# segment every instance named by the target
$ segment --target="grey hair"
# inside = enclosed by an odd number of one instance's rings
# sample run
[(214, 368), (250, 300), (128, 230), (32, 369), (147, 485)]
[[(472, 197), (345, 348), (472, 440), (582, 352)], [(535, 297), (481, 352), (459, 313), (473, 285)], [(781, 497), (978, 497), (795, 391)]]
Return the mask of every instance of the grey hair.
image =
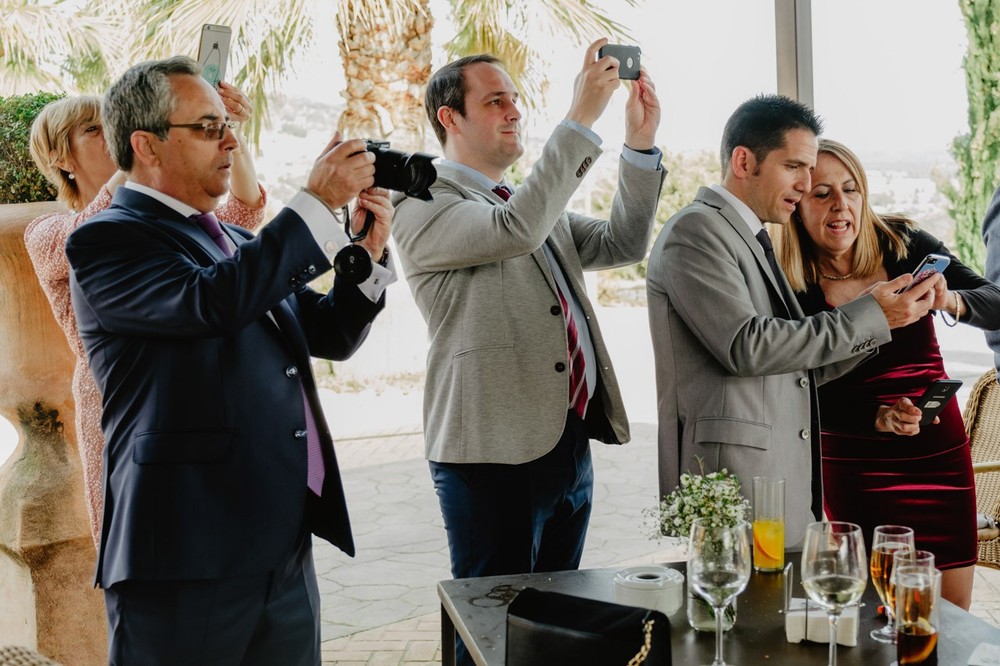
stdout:
[(121, 170), (130, 172), (134, 162), (134, 152), (131, 145), (132, 134), (138, 130), (154, 132), (160, 139), (165, 139), (170, 115), (175, 110), (177, 102), (170, 81), (171, 75), (200, 75), (202, 70), (198, 62), (188, 56), (177, 56), (167, 59), (140, 63), (127, 70), (105, 95), (102, 108), (106, 142), (110, 153)]

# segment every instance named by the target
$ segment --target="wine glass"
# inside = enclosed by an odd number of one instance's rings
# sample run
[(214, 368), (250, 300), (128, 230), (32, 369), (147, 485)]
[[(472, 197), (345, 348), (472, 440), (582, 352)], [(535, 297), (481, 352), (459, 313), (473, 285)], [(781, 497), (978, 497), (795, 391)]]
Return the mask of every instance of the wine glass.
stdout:
[(843, 609), (859, 601), (864, 591), (867, 580), (865, 547), (861, 529), (857, 524), (842, 522), (819, 522), (808, 525), (803, 546), (801, 566), (802, 574), (802, 584), (809, 598), (827, 610), (830, 628), (828, 665), (836, 666), (837, 622)]
[(890, 577), (895, 556), (905, 552), (911, 552), (915, 547), (913, 529), (898, 525), (879, 525), (874, 530), (870, 563), (871, 581), (885, 609), (887, 621), (886, 626), (870, 631), (870, 636), (877, 641), (887, 643), (896, 643), (896, 636), (893, 610), (893, 601), (890, 597)]
[(723, 660), (723, 615), (726, 607), (747, 585), (751, 571), (751, 549), (750, 526), (746, 521), (740, 521), (734, 526), (713, 526), (710, 519), (701, 518), (694, 521), (691, 528), (687, 564), (688, 580), (695, 592), (713, 607), (716, 621), (716, 645), (715, 658), (711, 666), (727, 666)]

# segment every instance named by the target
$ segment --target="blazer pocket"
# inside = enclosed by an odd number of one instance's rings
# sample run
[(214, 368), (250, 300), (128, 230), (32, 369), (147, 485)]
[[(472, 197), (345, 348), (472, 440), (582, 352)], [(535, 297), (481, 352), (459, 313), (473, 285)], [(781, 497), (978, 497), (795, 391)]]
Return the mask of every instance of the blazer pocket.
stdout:
[(760, 449), (769, 449), (772, 435), (772, 429), (770, 425), (762, 423), (732, 418), (702, 418), (697, 421), (695, 429), (695, 443), (718, 443), (732, 445), (747, 446)]
[(173, 431), (154, 431), (141, 433), (136, 436), (133, 457), (134, 462), (141, 465), (146, 464), (219, 463), (227, 459), (230, 455), (236, 435), (236, 429), (219, 429), (181, 432)]

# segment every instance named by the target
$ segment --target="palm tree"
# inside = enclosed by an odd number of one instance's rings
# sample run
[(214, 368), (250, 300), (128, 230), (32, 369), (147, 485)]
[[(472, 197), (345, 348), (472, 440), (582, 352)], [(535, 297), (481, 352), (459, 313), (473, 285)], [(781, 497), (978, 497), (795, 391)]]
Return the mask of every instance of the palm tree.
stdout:
[(431, 74), (431, 31), (433, 21), (428, 0), (338, 0), (337, 21), (340, 38), (338, 43), (344, 70), (346, 86), (344, 93), (347, 105), (338, 122), (338, 129), (351, 135), (386, 137), (396, 132), (409, 136), (423, 137), (423, 90)]
[[(120, 52), (114, 45), (114, 23), (83, 10), (66, 6), (63, 2), (40, 4), (34, 0), (0, 0), (0, 13), (4, 26), (0, 33), (0, 96), (24, 94), (40, 90), (59, 92), (68, 88), (58, 70), (70, 75), (78, 91), (95, 91), (106, 78), (109, 60), (113, 61)], [(83, 71), (79, 71), (78, 64), (84, 62), (88, 63)]]
[[(311, 45), (314, 27), (307, 0), (91, 0), (85, 10), (73, 15), (50, 6), (41, 7), (33, 0), (0, 0), (0, 8), (14, 18), (0, 35), (0, 83), (21, 71), (36, 75), (29, 87), (37, 90), (43, 80), (58, 87), (58, 77), (45, 71), (41, 63), (59, 64), (80, 90), (99, 92), (107, 87), (109, 72), (124, 69), (123, 53), (132, 61), (193, 52), (203, 23), (220, 23), (234, 27), (232, 80), (247, 93), (256, 110), (249, 127), (255, 144), (268, 115), (268, 97), (275, 92), (297, 56)], [(346, 106), (337, 127), (352, 135), (389, 136), (395, 134), (422, 136), (424, 125), (422, 102), (425, 86), (431, 74), (431, 30), (433, 23), (429, 0), (337, 0), (337, 23), (346, 84)], [(623, 27), (601, 13), (590, 0), (451, 0), (457, 35), (445, 46), (450, 58), (487, 51), (503, 59), (527, 106), (537, 106), (545, 95), (545, 58), (529, 43), (556, 34), (568, 34), (579, 44), (595, 35), (627, 36)], [(52, 16), (38, 18), (47, 9)]]

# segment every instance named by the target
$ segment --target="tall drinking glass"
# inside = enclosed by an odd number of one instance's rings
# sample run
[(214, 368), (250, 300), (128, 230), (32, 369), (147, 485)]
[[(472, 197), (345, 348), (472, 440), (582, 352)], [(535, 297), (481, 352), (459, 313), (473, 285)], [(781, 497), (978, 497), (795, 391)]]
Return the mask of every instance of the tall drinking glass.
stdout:
[(827, 610), (830, 628), (828, 665), (836, 666), (837, 622), (843, 609), (858, 602), (863, 594), (867, 580), (865, 545), (860, 527), (856, 524), (843, 522), (817, 522), (807, 526), (803, 547), (801, 568), (803, 585), (809, 598)]
[(749, 524), (743, 520), (733, 527), (713, 527), (708, 519), (696, 519), (691, 526), (687, 564), (688, 581), (696, 593), (714, 608), (716, 620), (716, 645), (715, 658), (711, 666), (727, 666), (723, 660), (723, 631), (722, 624), (725, 607), (747, 586), (751, 571), (751, 529)]
[(931, 566), (902, 564), (896, 567), (896, 607), (898, 636), (897, 649), (897, 666), (919, 665), (929, 666), (937, 664), (937, 643), (939, 627), (940, 587), (940, 572)]
[(910, 567), (915, 566), (930, 569), (935, 569), (935, 557), (932, 552), (925, 550), (911, 550), (909, 551), (899, 551), (893, 561), (890, 573), (887, 589), (887, 604), (891, 606), (895, 612), (897, 592), (896, 591), (898, 572), (902, 567)]
[(757, 476), (752, 478), (753, 536), (753, 565), (755, 570), (766, 572), (781, 572), (784, 567), (784, 498), (785, 482), (784, 478), (763, 477)]
[(914, 533), (911, 528), (898, 525), (880, 525), (875, 528), (873, 536), (870, 564), (871, 581), (885, 609), (887, 621), (886, 626), (870, 631), (870, 636), (877, 641), (887, 643), (894, 643), (896, 639), (893, 611), (893, 602), (889, 595), (890, 577), (895, 555), (902, 553), (914, 551)]

